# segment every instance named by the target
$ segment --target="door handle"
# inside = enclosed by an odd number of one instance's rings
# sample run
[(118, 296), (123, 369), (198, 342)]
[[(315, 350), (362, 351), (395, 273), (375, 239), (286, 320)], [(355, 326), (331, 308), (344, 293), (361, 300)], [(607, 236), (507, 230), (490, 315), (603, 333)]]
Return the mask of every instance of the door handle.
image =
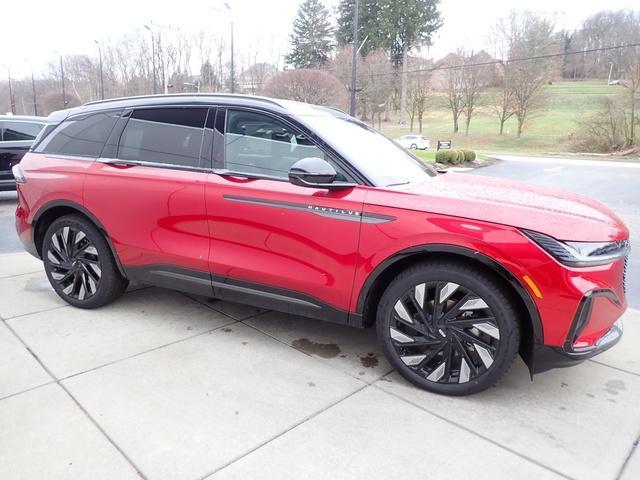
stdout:
[(137, 163), (135, 162), (125, 160), (113, 159), (98, 159), (99, 162), (104, 164), (118, 168), (130, 168), (137, 165)]

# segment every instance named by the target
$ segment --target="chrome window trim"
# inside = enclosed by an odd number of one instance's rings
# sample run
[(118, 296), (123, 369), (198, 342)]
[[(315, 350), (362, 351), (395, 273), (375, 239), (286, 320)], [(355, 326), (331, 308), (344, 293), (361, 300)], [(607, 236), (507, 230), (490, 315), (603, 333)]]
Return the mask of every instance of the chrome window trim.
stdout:
[(191, 171), (209, 173), (214, 171), (210, 168), (185, 165), (171, 164), (159, 162), (153, 162), (129, 160), (114, 158), (100, 157), (95, 159), (96, 162), (108, 165), (108, 164), (119, 165), (137, 166), (159, 168), (164, 168), (176, 170)]
[[(91, 162), (95, 161), (96, 157), (83, 156), (79, 155), (71, 155), (51, 153), (44, 153), (45, 158), (54, 158), (70, 160), (75, 160)], [(43, 153), (37, 152), (38, 155)]]

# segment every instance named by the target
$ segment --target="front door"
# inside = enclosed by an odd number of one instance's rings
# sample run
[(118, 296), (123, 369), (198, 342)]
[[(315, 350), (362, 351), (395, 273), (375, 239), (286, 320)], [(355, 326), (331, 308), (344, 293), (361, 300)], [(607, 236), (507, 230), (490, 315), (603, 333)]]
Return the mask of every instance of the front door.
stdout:
[(350, 296), (356, 262), (364, 191), (358, 187), (334, 191), (296, 186), (288, 182), (288, 170), (295, 161), (307, 157), (320, 157), (332, 162), (342, 180), (349, 180), (336, 163), (299, 130), (282, 118), (260, 112), (231, 108), (226, 111), (220, 109), (216, 123), (215, 163), (224, 168), (208, 177), (206, 189), (206, 201), (212, 240), (209, 261), (216, 295), (248, 302), (255, 296), (257, 304), (339, 322), (347, 322)]

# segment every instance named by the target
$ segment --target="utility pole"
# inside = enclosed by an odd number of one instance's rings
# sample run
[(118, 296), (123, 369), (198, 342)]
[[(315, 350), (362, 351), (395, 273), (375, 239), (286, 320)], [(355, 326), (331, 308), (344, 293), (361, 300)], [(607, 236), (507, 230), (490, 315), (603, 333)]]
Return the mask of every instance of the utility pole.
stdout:
[(94, 40), (94, 41), (98, 47), (99, 55), (99, 62), (100, 84), (101, 98), (103, 101), (105, 97), (104, 88), (103, 65), (102, 52), (101, 44), (98, 40)]
[(10, 109), (12, 114), (15, 114), (15, 101), (12, 88), (12, 82), (10, 70), (11, 69), (7, 68), (8, 76), (9, 93), (10, 101)]
[(352, 64), (351, 75), (350, 98), (350, 115), (355, 117), (356, 111), (356, 91), (357, 69), (358, 40), (359, 7), (359, 0), (355, 0), (353, 30)]
[(151, 34), (152, 56), (153, 83), (153, 94), (157, 94), (157, 87), (156, 70), (156, 66), (155, 43), (155, 36), (153, 31), (150, 26), (144, 24), (144, 28), (148, 30)]

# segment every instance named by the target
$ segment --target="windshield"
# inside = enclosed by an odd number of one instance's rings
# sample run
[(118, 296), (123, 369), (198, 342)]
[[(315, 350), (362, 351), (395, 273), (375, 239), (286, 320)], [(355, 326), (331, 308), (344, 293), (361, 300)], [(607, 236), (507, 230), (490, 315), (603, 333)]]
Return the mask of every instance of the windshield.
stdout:
[(297, 115), (301, 119), (337, 151), (342, 155), (377, 186), (384, 187), (406, 184), (412, 182), (418, 182), (437, 175), (435, 169), (425, 165), (419, 160), (397, 144), (375, 130), (355, 119), (342, 114), (334, 115)]

